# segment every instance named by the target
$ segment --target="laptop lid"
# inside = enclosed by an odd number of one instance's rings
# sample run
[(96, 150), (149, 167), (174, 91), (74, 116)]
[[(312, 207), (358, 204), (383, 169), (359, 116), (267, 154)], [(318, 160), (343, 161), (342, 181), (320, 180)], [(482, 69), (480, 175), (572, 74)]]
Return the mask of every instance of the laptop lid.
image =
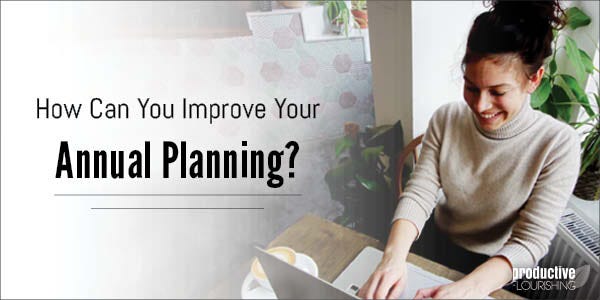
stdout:
[(357, 297), (344, 292), (336, 288), (332, 285), (325, 281), (291, 265), (268, 253), (263, 249), (255, 246), (255, 253), (276, 295), (280, 299), (358, 299)]

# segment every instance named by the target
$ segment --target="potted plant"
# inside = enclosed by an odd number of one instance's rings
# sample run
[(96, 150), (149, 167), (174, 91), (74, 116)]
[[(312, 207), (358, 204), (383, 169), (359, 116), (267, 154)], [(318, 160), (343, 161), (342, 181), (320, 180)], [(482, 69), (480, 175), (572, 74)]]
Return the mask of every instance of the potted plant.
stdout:
[(347, 37), (351, 29), (359, 26), (353, 16), (351, 12), (351, 1), (345, 1), (337, 0), (335, 1), (313, 1), (314, 4), (319, 5), (323, 5), (324, 9), (324, 13), (327, 20), (330, 26), (330, 30), (335, 33), (339, 34), (343, 32)]
[(352, 3), (352, 14), (361, 29), (364, 29), (368, 27), (368, 23), (367, 6), (366, 0), (354, 0), (350, 3)]
[[(587, 53), (578, 47), (576, 42), (570, 37), (564, 35), (563, 30), (567, 28), (574, 30), (586, 26), (591, 23), (591, 19), (582, 11), (576, 7), (572, 7), (566, 10), (567, 26), (556, 32), (553, 43), (554, 47), (553, 54), (546, 67), (546, 72), (539, 86), (531, 96), (531, 106), (560, 120), (567, 122), (576, 129), (583, 130), (584, 137), (581, 146), (581, 162), (580, 175), (574, 193), (577, 197), (593, 200), (600, 200), (600, 154), (599, 113), (595, 111), (590, 103), (596, 103), (596, 111), (600, 105), (599, 97), (600, 87), (596, 81), (596, 92), (587, 94), (581, 82), (585, 82), (585, 78), (595, 72), (599, 72), (598, 66), (594, 66), (592, 59)], [(575, 71), (575, 76), (567, 74), (557, 66), (556, 55), (561, 50), (565, 51), (569, 63)], [(581, 107), (586, 113), (586, 120), (579, 122), (571, 122), (573, 110)], [(558, 41), (561, 36), (566, 41), (564, 46), (558, 47)], [(590, 101), (592, 95), (595, 101)]]
[[(592, 128), (585, 132), (586, 136), (581, 145), (582, 150), (580, 174), (574, 190), (574, 195), (580, 198), (590, 200), (600, 200), (600, 111), (587, 120), (575, 124), (576, 128), (587, 125)], [(600, 107), (600, 98), (598, 94), (594, 94), (597, 107)]]
[(346, 123), (344, 129), (345, 135), (336, 142), (335, 151), (336, 164), (326, 173), (325, 180), (328, 186), (332, 199), (343, 205), (344, 209), (343, 214), (333, 221), (385, 241), (395, 204), (395, 170), (387, 166), (395, 166), (396, 155), (402, 150), (403, 144), (401, 123), (397, 122), (394, 126), (389, 125), (372, 128), (368, 127), (361, 131), (357, 123)]
[(283, 6), (283, 7), (288, 8), (294, 9), (295, 8), (300, 8), (304, 7), (307, 2), (308, 1), (285, 1), (281, 0), (277, 2)]

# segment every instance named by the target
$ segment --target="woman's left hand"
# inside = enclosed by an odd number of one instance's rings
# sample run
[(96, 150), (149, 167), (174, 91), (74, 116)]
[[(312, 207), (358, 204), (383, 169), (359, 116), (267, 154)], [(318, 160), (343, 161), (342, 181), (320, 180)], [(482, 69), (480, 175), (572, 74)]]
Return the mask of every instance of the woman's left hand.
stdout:
[(428, 298), (439, 299), (480, 299), (484, 298), (489, 295), (484, 292), (479, 290), (476, 286), (469, 283), (463, 280), (460, 280), (455, 282), (444, 285), (436, 286), (435, 287), (419, 289), (416, 294), (414, 299), (424, 299)]
[(441, 299), (465, 299), (472, 298), (481, 299), (486, 297), (492, 292), (501, 288), (505, 284), (509, 282), (512, 277), (512, 266), (506, 258), (499, 256), (494, 256), (478, 267), (466, 276), (459, 280), (448, 284), (418, 290), (414, 299), (422, 299), (426, 298)]

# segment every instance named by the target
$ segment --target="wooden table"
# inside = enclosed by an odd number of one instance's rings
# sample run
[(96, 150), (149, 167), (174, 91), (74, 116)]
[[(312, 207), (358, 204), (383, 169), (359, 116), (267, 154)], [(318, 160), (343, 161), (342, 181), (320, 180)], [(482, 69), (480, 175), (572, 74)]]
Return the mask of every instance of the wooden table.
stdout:
[[(312, 257), (319, 267), (319, 277), (326, 281), (332, 282), (362, 250), (366, 245), (382, 250), (384, 246), (381, 242), (371, 237), (313, 215), (307, 215), (288, 228), (271, 242), (267, 247), (287, 246), (299, 252), (304, 253)], [(414, 254), (410, 253), (407, 261), (430, 272), (447, 278), (454, 281), (462, 278), (464, 274)], [(500, 290), (489, 295), (495, 298), (506, 299), (520, 299), (522, 298), (505, 290)], [(219, 297), (218, 292), (212, 292), (209, 296)], [(245, 270), (249, 270), (249, 261)], [(243, 282), (240, 280), (238, 286)]]

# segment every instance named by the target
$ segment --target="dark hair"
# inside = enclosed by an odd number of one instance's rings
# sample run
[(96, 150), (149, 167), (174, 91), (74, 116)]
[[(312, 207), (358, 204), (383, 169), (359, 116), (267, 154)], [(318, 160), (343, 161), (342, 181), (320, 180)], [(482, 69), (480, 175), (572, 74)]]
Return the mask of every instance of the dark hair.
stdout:
[(492, 8), (488, 11), (480, 14), (474, 21), (469, 33), (465, 55), (462, 61), (463, 68), (468, 63), (477, 61), (482, 58), (492, 55), (512, 54), (519, 58), (525, 67), (525, 72), (528, 77), (534, 74), (542, 65), (545, 59), (552, 54), (553, 29), (558, 29), (564, 26), (566, 16), (557, 0), (551, 1), (503, 1), (495, 0), (491, 2)]

